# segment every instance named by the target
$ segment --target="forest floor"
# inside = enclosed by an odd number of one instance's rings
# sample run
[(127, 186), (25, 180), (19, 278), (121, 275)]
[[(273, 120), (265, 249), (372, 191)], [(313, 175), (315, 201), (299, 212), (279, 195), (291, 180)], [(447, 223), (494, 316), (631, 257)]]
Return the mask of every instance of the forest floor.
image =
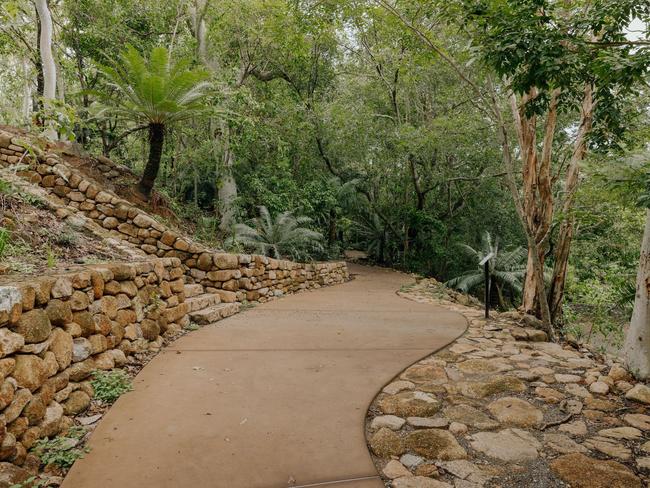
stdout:
[(45, 272), (67, 271), (76, 266), (129, 258), (120, 247), (100, 237), (81, 224), (77, 225), (74, 219), (63, 220), (57, 215), (55, 207), (34, 187), (21, 180), (10, 172), (3, 170), (0, 175), (0, 276), (10, 274), (11, 278), (0, 277), (0, 282), (10, 279), (15, 281), (16, 275), (36, 275)]
[(459, 304), (442, 295), (435, 280), (422, 280), (415, 285), (402, 288), (400, 295), (418, 302), (431, 303), (464, 314), (470, 323), (468, 332), (449, 347), (414, 364), (383, 389), (370, 408), (366, 426), (369, 443), (379, 470), (393, 488), (475, 488), (480, 486), (507, 488), (531, 487), (640, 488), (648, 483), (650, 471), (650, 388), (643, 384), (636, 384), (623, 367), (611, 359), (586, 349), (546, 342), (545, 332), (521, 326), (515, 314), (494, 314), (487, 322), (479, 308)]

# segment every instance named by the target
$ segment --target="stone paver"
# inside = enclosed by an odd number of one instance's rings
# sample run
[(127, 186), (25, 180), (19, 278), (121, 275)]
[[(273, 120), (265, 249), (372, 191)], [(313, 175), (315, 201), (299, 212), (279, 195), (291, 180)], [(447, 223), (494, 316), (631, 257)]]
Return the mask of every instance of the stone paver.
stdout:
[[(186, 335), (161, 352), (136, 377), (133, 391), (122, 396), (99, 423), (91, 436), (89, 453), (75, 464), (64, 481), (63, 488), (168, 488), (191, 487), (230, 488), (267, 488), (296, 486), (335, 481), (337, 488), (379, 488), (384, 486), (368, 451), (362, 426), (369, 406), (377, 392), (410, 364), (453, 341), (466, 330), (466, 319), (457, 313), (408, 300), (394, 293), (402, 285), (414, 281), (407, 275), (388, 270), (349, 266), (356, 279), (348, 283), (289, 297), (257, 307)], [(391, 428), (382, 427), (375, 431), (387, 452), (399, 451), (399, 443), (391, 446)], [(414, 400), (422, 403), (428, 416), (430, 404), (438, 405), (433, 394), (419, 391)], [(432, 480), (403, 483), (405, 487), (446, 486)], [(389, 392), (410, 391), (416, 383), (402, 382)], [(430, 473), (437, 468), (424, 464), (421, 473)]]
[[(398, 378), (413, 384), (399, 390), (394, 382), (379, 394), (369, 411), (367, 426), (378, 416), (390, 413), (397, 417), (411, 414), (409, 409), (430, 407), (430, 413), (417, 413), (417, 419), (408, 417), (399, 429), (389, 431), (392, 443), (399, 446), (399, 453), (390, 459), (373, 451), (379, 469), (390, 461), (391, 473), (403, 473), (398, 477), (387, 481), (392, 488), (427, 486), (452, 486), (456, 488), (477, 488), (488, 485), (506, 488), (534, 487), (614, 488), (650, 486), (650, 407), (650, 387), (636, 383), (624, 368), (610, 358), (604, 360), (587, 349), (577, 349), (564, 344), (546, 342), (546, 333), (528, 327), (537, 321), (514, 312), (499, 314), (492, 311), (492, 320), (485, 322), (482, 310), (467, 305), (467, 299), (431, 280), (423, 280), (399, 293), (415, 301), (440, 305), (464, 314), (471, 323), (467, 333), (447, 348), (408, 367)], [(432, 467), (430, 474), (423, 474), (422, 468)], [(427, 477), (438, 484), (426, 484)], [(426, 398), (426, 405), (415, 401)], [(396, 462), (409, 472), (401, 471)]]

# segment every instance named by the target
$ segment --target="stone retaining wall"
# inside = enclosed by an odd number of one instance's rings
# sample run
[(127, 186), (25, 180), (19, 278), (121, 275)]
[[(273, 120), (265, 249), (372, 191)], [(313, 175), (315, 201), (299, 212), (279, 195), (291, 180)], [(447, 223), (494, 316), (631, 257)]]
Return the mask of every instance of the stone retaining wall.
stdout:
[(111, 192), (101, 188), (97, 182), (71, 167), (56, 153), (45, 153), (37, 148), (43, 146), (42, 142), (0, 131), (0, 162), (6, 165), (19, 163), (28, 164), (29, 168), (19, 170), (18, 175), (44, 188), (60, 203), (92, 220), (109, 231), (112, 236), (129, 242), (145, 254), (160, 257), (175, 257), (181, 260), (189, 279), (206, 287), (207, 291), (219, 294), (223, 302), (230, 302), (247, 300), (263, 302), (271, 298), (303, 289), (344, 282), (349, 278), (345, 262), (304, 264), (253, 255), (237, 255), (215, 252), (168, 228), (134, 205)]
[[(238, 310), (238, 305), (214, 305), (220, 302), (265, 301), (290, 293), (346, 281), (350, 277), (345, 263), (298, 263), (256, 255), (223, 253), (205, 247), (167, 227), (68, 163), (57, 153), (43, 151), (45, 141), (0, 130), (0, 166), (15, 167), (18, 175), (45, 190), (59, 217), (74, 216), (86, 221), (93, 228), (102, 227), (134, 256), (134, 262), (86, 266), (65, 274), (25, 278), (4, 277), (0, 285), (0, 461), (1, 471), (12, 463), (36, 472), (40, 461), (27, 451), (40, 438), (55, 436), (72, 425), (74, 416), (87, 408), (93, 395), (90, 379), (92, 371), (124, 366), (138, 353), (158, 350), (166, 337), (175, 337), (192, 319), (201, 324), (210, 323)], [(95, 164), (89, 159), (85, 165)]]
[(94, 390), (89, 381), (94, 370), (106, 370), (126, 365), (131, 354), (159, 349), (164, 341), (162, 335), (174, 335), (189, 322), (185, 303), (183, 273), (180, 260), (176, 258), (155, 258), (135, 263), (114, 263), (90, 266), (63, 274), (33, 278), (0, 287), (0, 461), (8, 461), (18, 465), (38, 463), (27, 451), (39, 438), (52, 437), (72, 425), (72, 417), (87, 408)]

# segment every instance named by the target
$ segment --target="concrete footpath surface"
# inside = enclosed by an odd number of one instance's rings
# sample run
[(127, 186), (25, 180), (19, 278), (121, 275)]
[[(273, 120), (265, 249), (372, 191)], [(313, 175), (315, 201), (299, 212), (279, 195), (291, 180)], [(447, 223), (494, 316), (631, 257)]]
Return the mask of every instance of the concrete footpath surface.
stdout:
[(91, 452), (76, 463), (64, 481), (63, 488), (184, 488), (277, 488), (317, 486), (337, 488), (383, 488), (365, 443), (364, 422), (367, 408), (381, 388), (410, 364), (453, 341), (467, 329), (464, 316), (426, 304), (418, 304), (395, 295), (396, 290), (413, 279), (394, 271), (350, 265), (355, 279), (349, 283), (294, 295), (262, 305), (182, 337), (154, 358), (134, 380), (134, 391), (123, 395), (100, 422), (90, 441)]

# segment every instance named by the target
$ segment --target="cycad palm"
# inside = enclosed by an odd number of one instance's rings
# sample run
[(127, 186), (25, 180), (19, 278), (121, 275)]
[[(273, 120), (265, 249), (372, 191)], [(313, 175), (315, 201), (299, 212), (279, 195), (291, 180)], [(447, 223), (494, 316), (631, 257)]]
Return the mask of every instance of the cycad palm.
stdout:
[(112, 66), (102, 66), (100, 69), (114, 90), (113, 96), (109, 98), (110, 107), (105, 109), (114, 116), (140, 125), (149, 130), (149, 153), (148, 160), (138, 187), (143, 194), (148, 197), (154, 185), (159, 169), (166, 129), (170, 124), (189, 119), (206, 110), (203, 102), (209, 85), (206, 81), (209, 75), (207, 71), (190, 69), (187, 61), (172, 62), (166, 47), (154, 47), (146, 60), (133, 46), (128, 46), (120, 57), (120, 61)]
[(505, 303), (502, 292), (503, 288), (509, 288), (519, 294), (523, 287), (523, 280), (526, 272), (525, 261), (527, 255), (525, 247), (517, 247), (510, 250), (500, 249), (498, 238), (493, 239), (490, 233), (486, 231), (483, 235), (480, 249), (475, 249), (465, 244), (460, 244), (459, 248), (478, 265), (474, 268), (467, 271), (461, 275), (446, 282), (446, 285), (460, 290), (467, 293), (484, 282), (484, 268), (477, 264), (492, 252), (494, 256), (489, 262), (489, 270), (491, 282), (495, 284), (498, 293), (499, 307), (505, 308)]
[(295, 217), (291, 212), (282, 212), (273, 219), (265, 205), (259, 207), (260, 216), (253, 220), (253, 226), (242, 224), (235, 224), (235, 234), (234, 239), (238, 242), (252, 248), (257, 252), (276, 258), (287, 255), (298, 256), (304, 251), (321, 247), (322, 234), (303, 226), (311, 222), (310, 218), (302, 216)]

